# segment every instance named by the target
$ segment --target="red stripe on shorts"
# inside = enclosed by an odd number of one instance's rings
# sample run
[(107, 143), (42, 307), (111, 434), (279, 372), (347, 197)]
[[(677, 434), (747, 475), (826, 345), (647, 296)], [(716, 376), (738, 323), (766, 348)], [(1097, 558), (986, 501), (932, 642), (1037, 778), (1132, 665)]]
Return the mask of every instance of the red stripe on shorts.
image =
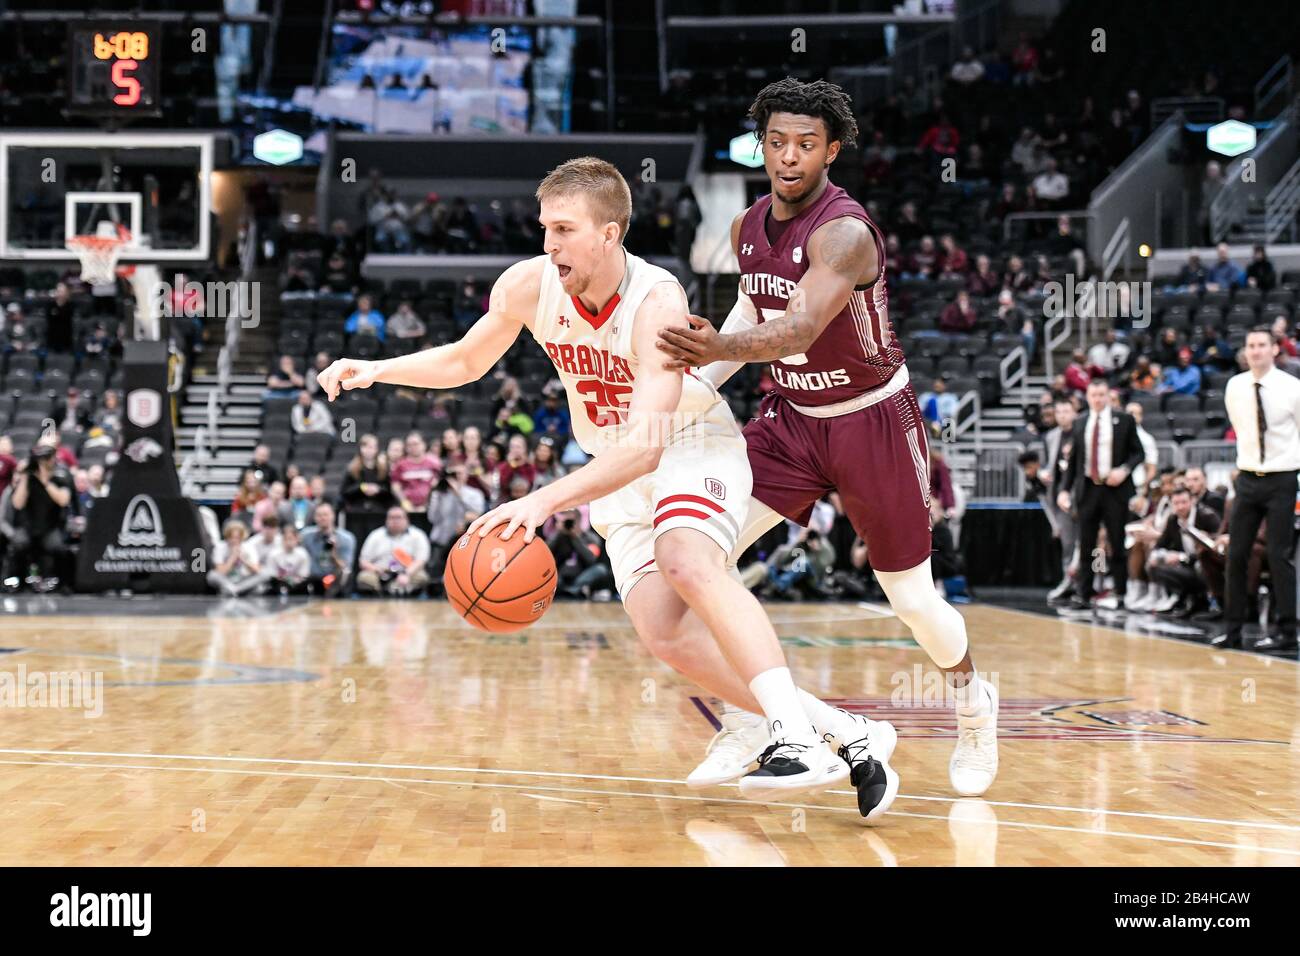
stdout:
[(656, 506), (656, 511), (662, 508), (666, 505), (678, 502), (685, 502), (696, 505), (702, 505), (709, 508), (718, 513), (722, 513), (725, 509), (715, 502), (700, 496), (689, 494), (676, 494), (668, 497), (660, 501)]
[(652, 558), (636, 569), (632, 573), (634, 574), (654, 563), (656, 559)]
[(686, 508), (679, 508), (670, 510), (660, 515), (654, 519), (653, 526), (656, 527), (662, 522), (671, 518), (681, 516), (687, 516), (704, 520), (710, 520), (711, 516), (703, 512)]

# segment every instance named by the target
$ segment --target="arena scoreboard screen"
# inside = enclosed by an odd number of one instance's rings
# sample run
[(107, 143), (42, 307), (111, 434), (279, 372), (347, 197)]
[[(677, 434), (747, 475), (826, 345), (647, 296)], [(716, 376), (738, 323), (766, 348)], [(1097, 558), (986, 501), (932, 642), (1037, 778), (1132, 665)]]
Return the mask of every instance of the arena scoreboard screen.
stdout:
[(68, 71), (67, 111), (75, 114), (122, 118), (159, 116), (161, 105), (159, 82), (160, 37), (162, 32), (158, 24), (125, 20), (121, 21), (74, 22), (68, 25)]

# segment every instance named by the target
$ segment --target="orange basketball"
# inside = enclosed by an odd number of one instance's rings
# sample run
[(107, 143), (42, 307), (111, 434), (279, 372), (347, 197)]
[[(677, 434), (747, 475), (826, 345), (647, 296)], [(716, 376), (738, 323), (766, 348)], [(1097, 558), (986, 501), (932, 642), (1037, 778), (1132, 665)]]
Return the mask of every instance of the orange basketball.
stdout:
[(521, 630), (540, 619), (553, 602), (558, 577), (554, 557), (539, 535), (526, 545), (523, 528), (518, 528), (508, 541), (500, 537), (507, 525), (501, 524), (482, 537), (477, 533), (463, 535), (453, 546), (446, 562), (444, 584), (449, 602), (460, 615), (480, 630), (501, 633)]

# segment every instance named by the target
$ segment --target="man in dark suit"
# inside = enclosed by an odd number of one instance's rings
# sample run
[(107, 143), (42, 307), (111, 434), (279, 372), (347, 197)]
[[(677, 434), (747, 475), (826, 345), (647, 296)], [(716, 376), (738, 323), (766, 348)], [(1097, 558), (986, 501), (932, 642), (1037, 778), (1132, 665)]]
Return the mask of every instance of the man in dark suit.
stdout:
[(1127, 564), (1124, 549), (1124, 528), (1129, 500), (1134, 496), (1133, 470), (1144, 461), (1145, 454), (1132, 415), (1112, 407), (1109, 382), (1095, 377), (1089, 384), (1086, 392), (1088, 409), (1074, 424), (1071, 451), (1057, 505), (1064, 511), (1074, 510), (1079, 523), (1080, 569), (1076, 607), (1087, 607), (1092, 596), (1092, 565), (1100, 527), (1105, 526), (1112, 554), (1109, 567), (1114, 583), (1114, 592), (1097, 603), (1103, 609), (1116, 609), (1127, 585)]
[(1147, 574), (1151, 580), (1180, 598), (1173, 609), (1175, 616), (1186, 618), (1208, 606), (1207, 586), (1197, 570), (1197, 558), (1205, 550), (1211, 550), (1221, 519), (1217, 513), (1197, 503), (1190, 489), (1179, 485), (1171, 495), (1172, 510), (1165, 527), (1147, 561)]

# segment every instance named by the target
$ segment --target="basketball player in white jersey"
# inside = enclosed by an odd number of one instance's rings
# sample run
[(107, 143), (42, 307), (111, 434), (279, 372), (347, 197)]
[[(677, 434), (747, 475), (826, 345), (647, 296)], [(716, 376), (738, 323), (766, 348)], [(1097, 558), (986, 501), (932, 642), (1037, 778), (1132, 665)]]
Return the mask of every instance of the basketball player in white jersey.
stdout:
[[(583, 468), (477, 518), (467, 532), (483, 534), (503, 523), (507, 538), (521, 528), (528, 541), (551, 514), (589, 501), (592, 526), (605, 538), (620, 596), (639, 636), (655, 655), (724, 701), (767, 717), (770, 738), (754, 749), (759, 766), (739, 781), (743, 796), (770, 800), (825, 788), (850, 776), (850, 765), (870, 767), (868, 787), (859, 785), (859, 810), (870, 820), (887, 810), (899, 783), (887, 761), (897, 737), (892, 727), (834, 709), (795, 687), (775, 632), (760, 603), (726, 567), (746, 517), (752, 479), (743, 435), (717, 389), (696, 375), (665, 368), (654, 347), (660, 329), (687, 327), (688, 303), (674, 276), (626, 252), (622, 244), (631, 214), (630, 190), (615, 166), (591, 157), (568, 161), (551, 172), (537, 189), (547, 254), (514, 264), (498, 278), (486, 313), (459, 342), (379, 362), (340, 358), (318, 376), (331, 402), (344, 389), (364, 388), (376, 382), (439, 389), (456, 388), (487, 375), (525, 327), (549, 355), (567, 392), (576, 441), (594, 458)], [(680, 624), (691, 609), (711, 632), (680, 640)]]

